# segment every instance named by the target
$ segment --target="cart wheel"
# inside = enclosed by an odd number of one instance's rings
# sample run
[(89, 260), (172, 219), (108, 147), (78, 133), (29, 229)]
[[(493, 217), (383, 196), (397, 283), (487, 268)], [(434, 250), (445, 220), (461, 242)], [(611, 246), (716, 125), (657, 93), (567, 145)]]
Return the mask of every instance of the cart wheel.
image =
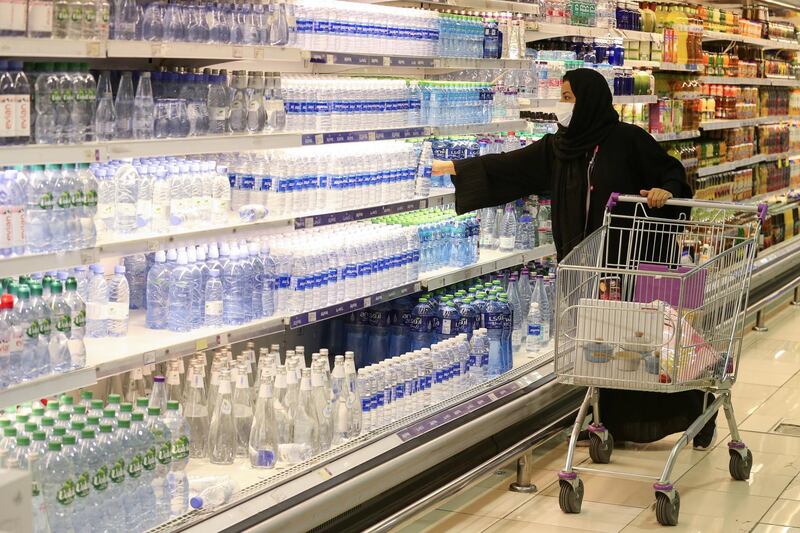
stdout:
[(568, 481), (564, 480), (560, 480), (560, 487), (559, 504), (561, 509), (564, 513), (573, 514), (580, 513), (584, 491), (582, 480), (577, 479), (577, 487), (575, 487)]
[(593, 462), (597, 464), (609, 464), (614, 448), (614, 440), (611, 433), (607, 433), (605, 442), (599, 435), (592, 433), (590, 437), (589, 455)]
[(656, 516), (659, 524), (667, 526), (673, 526), (677, 525), (680, 508), (680, 499), (679, 494), (676, 490), (672, 502), (667, 495), (661, 492), (656, 492)]
[(730, 455), (729, 470), (731, 477), (735, 480), (743, 481), (749, 479), (753, 461), (752, 452), (748, 449), (744, 457), (737, 450), (730, 450)]

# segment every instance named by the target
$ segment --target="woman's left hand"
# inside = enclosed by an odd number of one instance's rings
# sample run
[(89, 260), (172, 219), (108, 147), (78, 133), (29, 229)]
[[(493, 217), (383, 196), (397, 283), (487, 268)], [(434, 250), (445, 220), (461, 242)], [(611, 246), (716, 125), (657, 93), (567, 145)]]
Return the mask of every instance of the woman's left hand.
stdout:
[(640, 189), (640, 195), (647, 198), (648, 206), (652, 208), (660, 208), (664, 206), (668, 200), (673, 197), (672, 193), (666, 190), (658, 188), (654, 188), (649, 190)]

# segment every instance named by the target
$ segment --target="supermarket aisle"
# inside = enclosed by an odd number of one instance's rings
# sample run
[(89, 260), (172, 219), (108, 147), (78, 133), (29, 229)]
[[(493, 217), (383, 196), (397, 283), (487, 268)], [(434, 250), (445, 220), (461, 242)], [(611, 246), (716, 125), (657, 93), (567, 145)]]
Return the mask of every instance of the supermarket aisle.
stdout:
[[(755, 456), (749, 482), (733, 482), (728, 474), (727, 425), (723, 414), (717, 418), (720, 424), (716, 445), (711, 451), (703, 452), (687, 449), (681, 455), (674, 475), (681, 498), (680, 522), (677, 527), (663, 530), (671, 532), (713, 532), (800, 533), (800, 436), (781, 435), (772, 431), (779, 423), (800, 424), (800, 308), (789, 308), (768, 322), (771, 331), (764, 334), (748, 334), (743, 349), (738, 382), (734, 388), (734, 405), (743, 437)], [(496, 473), (402, 528), (402, 533), (430, 532), (489, 533), (523, 531), (577, 533), (581, 531), (632, 532), (662, 530), (651, 508), (654, 498), (652, 482), (582, 474), (586, 491), (581, 515), (564, 515), (558, 507), (556, 473), (562, 467), (566, 446), (562, 439), (554, 439), (547, 448), (537, 450), (534, 455), (533, 479), (540, 491), (535, 495), (517, 494), (506, 489), (513, 480), (513, 464)], [(615, 449), (613, 465), (594, 466), (600, 468), (616, 467), (654, 475), (661, 472), (668, 450), (678, 435), (656, 443)], [(586, 449), (579, 449), (578, 459), (588, 460)]]

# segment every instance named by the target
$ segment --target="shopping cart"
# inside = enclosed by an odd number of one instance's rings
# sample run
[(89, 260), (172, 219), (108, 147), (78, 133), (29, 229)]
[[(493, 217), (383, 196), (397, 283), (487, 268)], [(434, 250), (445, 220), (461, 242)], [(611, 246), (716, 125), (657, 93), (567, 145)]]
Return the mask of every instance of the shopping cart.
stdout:
[[(602, 225), (558, 263), (555, 350), (555, 371), (559, 382), (589, 387), (573, 427), (564, 470), (559, 473), (561, 509), (567, 513), (580, 513), (584, 486), (576, 472), (585, 471), (627, 475), (620, 472), (573, 466), (574, 451), (590, 405), (594, 415), (589, 425), (590, 457), (595, 464), (610, 463), (615, 440), (603, 425), (598, 406), (598, 387), (668, 393), (697, 389), (718, 394), (675, 444), (660, 477), (655, 477), (656, 515), (662, 525), (677, 525), (680, 503), (679, 494), (669, 479), (679, 452), (692, 440), (721, 406), (724, 410), (731, 433), (729, 471), (734, 480), (748, 480), (753, 456), (740, 439), (731, 402), (731, 388), (736, 378), (752, 264), (756, 251), (760, 228), (767, 212), (765, 204), (754, 206), (690, 200), (669, 200), (668, 205), (695, 208), (695, 220), (647, 217), (644, 197), (611, 194)], [(634, 203), (632, 214), (611, 214), (619, 202)]]

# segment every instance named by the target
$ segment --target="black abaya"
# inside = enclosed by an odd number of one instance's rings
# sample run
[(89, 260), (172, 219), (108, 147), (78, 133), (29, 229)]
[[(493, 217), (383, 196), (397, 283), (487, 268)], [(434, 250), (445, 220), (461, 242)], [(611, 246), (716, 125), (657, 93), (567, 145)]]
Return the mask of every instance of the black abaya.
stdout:
[[(587, 235), (602, 225), (606, 202), (612, 192), (638, 195), (641, 189), (662, 188), (679, 198), (692, 197), (683, 166), (665, 152), (652, 136), (640, 128), (620, 122), (611, 104), (611, 96), (604, 78), (592, 70), (578, 69), (566, 75), (577, 98), (569, 128), (562, 128), (554, 135), (548, 135), (528, 147), (508, 153), (455, 161), (456, 210), (460, 213), (503, 204), (531, 194), (549, 196), (552, 200), (553, 235), (558, 255), (562, 259)], [(601, 419), (618, 441), (651, 442), (686, 429), (703, 410), (703, 392), (693, 391), (670, 394), (615, 390), (603, 390), (600, 395)], [(676, 218), (683, 210), (666, 207), (649, 211), (650, 215), (664, 218)], [(633, 204), (619, 204), (614, 213), (633, 214)], [(589, 162), (595, 157), (589, 174)]]

